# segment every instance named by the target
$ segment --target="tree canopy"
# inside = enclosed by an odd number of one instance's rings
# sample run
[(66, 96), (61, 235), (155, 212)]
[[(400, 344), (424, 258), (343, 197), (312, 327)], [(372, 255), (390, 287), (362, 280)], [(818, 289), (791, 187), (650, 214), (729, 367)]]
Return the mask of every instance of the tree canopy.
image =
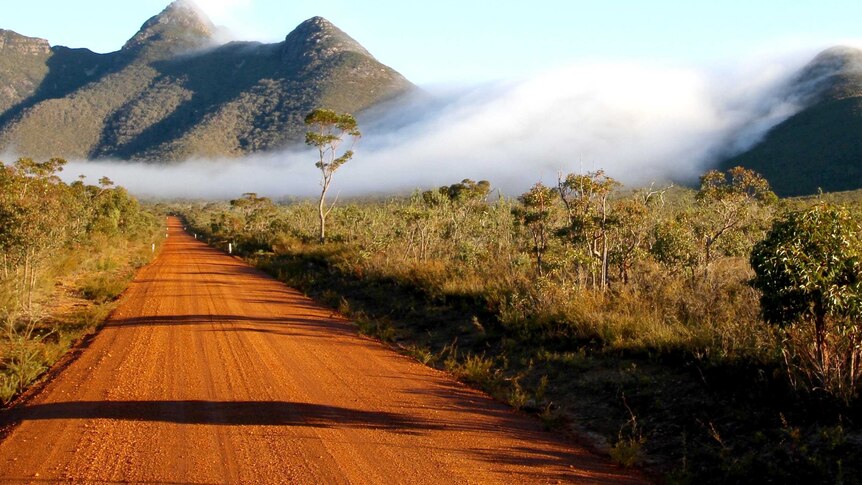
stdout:
[(354, 154), (353, 149), (347, 149), (339, 154), (339, 149), (342, 143), (348, 139), (355, 143), (361, 136), (356, 119), (349, 113), (337, 113), (330, 109), (324, 109), (318, 108), (309, 113), (305, 119), (305, 124), (311, 128), (306, 134), (306, 144), (318, 149), (318, 159), (314, 165), (321, 171), (321, 193), (318, 205), (319, 229), (319, 236), (320, 242), (325, 242), (325, 226), (326, 218), (333, 206), (327, 208), (325, 198), (331, 184), (334, 173), (344, 164), (352, 158)]

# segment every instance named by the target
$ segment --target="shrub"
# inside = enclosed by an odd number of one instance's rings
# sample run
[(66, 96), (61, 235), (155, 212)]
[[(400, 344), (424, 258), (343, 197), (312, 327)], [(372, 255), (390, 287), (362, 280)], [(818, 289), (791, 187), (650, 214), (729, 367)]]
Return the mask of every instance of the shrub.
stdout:
[(751, 255), (751, 264), (757, 274), (751, 284), (761, 292), (761, 305), (764, 318), (769, 322), (788, 328), (788, 346), (786, 352), (792, 376), (803, 379), (810, 389), (821, 389), (848, 402), (856, 395), (862, 375), (862, 269), (862, 241), (859, 227), (846, 208), (820, 202), (807, 210), (792, 212), (775, 222), (765, 240), (756, 245)]
[(116, 299), (125, 289), (128, 284), (128, 278), (111, 274), (99, 274), (89, 279), (82, 285), (81, 292), (84, 297), (97, 303), (102, 303)]

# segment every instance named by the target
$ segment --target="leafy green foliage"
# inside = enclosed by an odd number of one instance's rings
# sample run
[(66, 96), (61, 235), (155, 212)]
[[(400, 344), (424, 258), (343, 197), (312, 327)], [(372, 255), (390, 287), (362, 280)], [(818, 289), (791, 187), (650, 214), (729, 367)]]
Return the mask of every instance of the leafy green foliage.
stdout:
[(695, 235), (702, 241), (704, 270), (708, 271), (718, 244), (732, 239), (736, 235), (743, 233), (751, 235), (757, 231), (757, 225), (769, 218), (770, 214), (764, 210), (774, 203), (778, 198), (770, 189), (769, 184), (762, 176), (751, 170), (740, 167), (734, 167), (725, 173), (715, 170), (709, 171), (701, 177), (701, 186), (696, 196), (696, 200), (704, 216), (695, 221)]
[(845, 324), (862, 312), (862, 245), (859, 226), (846, 209), (826, 204), (819, 204), (808, 210), (791, 213), (774, 223), (765, 240), (757, 244), (752, 252), (751, 263), (757, 275), (752, 282), (762, 293), (761, 304), (767, 321), (782, 325), (828, 317), (835, 318), (839, 324)]
[[(56, 176), (66, 163), (63, 159), (55, 158), (42, 162), (23, 157), (13, 164), (0, 164), (0, 302), (0, 318), (4, 322), (0, 336), (0, 401), (7, 402), (33, 381), (68, 348), (74, 338), (101, 321), (107, 312), (101, 310), (126, 287), (130, 279), (130, 267), (149, 256), (155, 222), (123, 188), (116, 187), (104, 176), (97, 186), (84, 184), (82, 179), (67, 185)], [(97, 303), (81, 325), (66, 323), (79, 317), (55, 314), (49, 307), (61, 291), (54, 285), (59, 278), (72, 281), (82, 296)], [(130, 249), (133, 240), (136, 246), (147, 246), (145, 255)], [(106, 254), (114, 254), (123, 264), (118, 263)]]
[(352, 158), (354, 154), (353, 150), (349, 149), (339, 153), (339, 147), (348, 137), (355, 143), (361, 136), (356, 119), (349, 113), (339, 114), (332, 110), (318, 108), (309, 113), (305, 119), (305, 124), (312, 129), (306, 133), (306, 144), (318, 149), (319, 158), (315, 165), (321, 172), (321, 193), (318, 204), (319, 226), (319, 239), (322, 244), (325, 240), (325, 226), (326, 218), (334, 206), (327, 208), (325, 198), (335, 172), (344, 164)]
[(581, 258), (586, 264), (582, 266), (584, 271), (589, 274), (591, 285), (605, 290), (608, 285), (609, 247), (609, 230), (614, 221), (611, 217), (611, 208), (609, 204), (609, 197), (614, 190), (622, 185), (601, 171), (584, 174), (569, 174), (563, 178), (561, 174), (558, 184), (558, 191), (568, 216), (568, 227), (562, 229), (561, 233), (566, 235), (581, 253)]
[(556, 204), (557, 194), (555, 190), (538, 183), (518, 199), (522, 204), (511, 209), (517, 223), (523, 226), (530, 234), (532, 245), (532, 251), (535, 256), (537, 272), (541, 277), (544, 273), (544, 264), (543, 257), (548, 247), (552, 229), (554, 212)]
[(454, 202), (462, 203), (479, 202), (484, 202), (487, 198), (491, 190), (491, 186), (490, 182), (483, 180), (477, 182), (470, 179), (465, 179), (458, 183), (440, 187), (435, 191), (429, 191), (423, 192), (423, 197), (425, 201), (432, 204), (439, 200), (439, 196)]
[(241, 235), (246, 244), (246, 249), (261, 249), (266, 248), (268, 235), (275, 229), (277, 217), (277, 209), (274, 203), (268, 198), (259, 196), (255, 193), (245, 193), (242, 198), (229, 201), (231, 208), (241, 217), (230, 220), (226, 225), (232, 228), (227, 238), (235, 241)]
[(684, 272), (693, 272), (698, 265), (698, 243), (685, 217), (678, 217), (662, 221), (651, 228), (652, 243), (650, 249), (651, 256), (671, 272), (675, 273)]
[(790, 213), (775, 222), (766, 239), (756, 245), (751, 255), (751, 263), (757, 276), (751, 282), (761, 293), (761, 307), (766, 320), (781, 326), (797, 325), (813, 326), (814, 351), (811, 359), (797, 364), (810, 367), (811, 374), (815, 377), (814, 388), (819, 388), (848, 400), (856, 395), (862, 375), (862, 284), (862, 242), (859, 225), (845, 208), (827, 204), (818, 204), (807, 210)]
[(352, 150), (347, 150), (339, 155), (338, 149), (342, 142), (348, 137), (355, 140), (361, 136), (356, 119), (349, 113), (339, 114), (329, 109), (315, 109), (306, 116), (305, 124), (314, 130), (306, 133), (305, 144), (319, 149), (320, 157), (315, 166), (323, 172), (324, 177), (329, 177), (345, 163), (351, 159), (354, 154)]

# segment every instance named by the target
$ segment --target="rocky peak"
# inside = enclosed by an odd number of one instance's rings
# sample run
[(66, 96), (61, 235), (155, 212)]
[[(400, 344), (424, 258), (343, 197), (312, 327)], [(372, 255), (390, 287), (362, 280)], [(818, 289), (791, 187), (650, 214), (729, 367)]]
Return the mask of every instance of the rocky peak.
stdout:
[(33, 55), (33, 56), (50, 54), (51, 50), (49, 42), (45, 39), (28, 37), (21, 35), (9, 30), (4, 30), (0, 29), (0, 52), (15, 53), (23, 55)]
[(176, 0), (161, 12), (144, 23), (138, 33), (125, 44), (123, 50), (135, 49), (158, 44), (167, 46), (170, 50), (175, 51), (203, 46), (211, 42), (215, 29), (213, 24), (191, 0)]
[(287, 36), (283, 44), (283, 58), (287, 61), (303, 61), (312, 62), (327, 59), (343, 52), (355, 52), (373, 58), (370, 53), (355, 40), (323, 17), (314, 17), (302, 23)]

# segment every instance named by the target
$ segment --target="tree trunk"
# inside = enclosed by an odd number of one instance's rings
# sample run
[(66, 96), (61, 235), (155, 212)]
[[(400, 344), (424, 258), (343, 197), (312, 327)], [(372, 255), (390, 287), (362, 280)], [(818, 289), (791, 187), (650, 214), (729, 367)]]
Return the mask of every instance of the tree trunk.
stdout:
[(327, 213), (326, 208), (325, 196), (331, 181), (331, 174), (327, 174), (326, 170), (322, 168), (323, 174), (323, 178), (322, 189), (318, 205), (319, 213), (319, 241), (322, 245), (325, 241), (325, 221)]
[(608, 279), (608, 247), (607, 224), (607, 195), (602, 200), (601, 238), (602, 244), (601, 289), (603, 293), (607, 289)]
[(708, 280), (709, 274), (709, 267), (712, 255), (711, 252), (711, 247), (714, 239), (707, 237), (705, 243), (705, 251), (704, 274), (704, 281)]
[(325, 242), (325, 220), (326, 216), (325, 211), (325, 190), (321, 195), (319, 203), (319, 241), (321, 244)]
[(603, 226), (602, 233), (602, 257), (601, 280), (601, 289), (603, 292), (607, 289), (608, 283), (608, 252), (607, 235), (605, 230)]
[(543, 277), (543, 256), (542, 249), (537, 241), (534, 246), (534, 252), (536, 260), (537, 273), (539, 277)]

